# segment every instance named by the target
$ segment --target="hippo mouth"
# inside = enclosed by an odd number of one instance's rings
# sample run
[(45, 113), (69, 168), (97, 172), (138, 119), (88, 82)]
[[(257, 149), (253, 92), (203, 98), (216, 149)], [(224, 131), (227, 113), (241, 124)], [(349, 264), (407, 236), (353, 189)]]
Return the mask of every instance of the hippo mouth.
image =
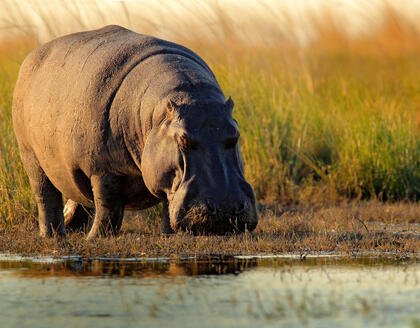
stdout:
[(191, 207), (188, 211), (180, 210), (176, 223), (172, 228), (176, 231), (184, 231), (189, 232), (195, 235), (217, 235), (236, 234), (254, 230), (256, 226), (256, 223), (251, 223), (250, 216), (247, 211), (241, 214), (236, 214), (227, 212), (214, 214), (208, 212), (205, 206), (200, 205)]

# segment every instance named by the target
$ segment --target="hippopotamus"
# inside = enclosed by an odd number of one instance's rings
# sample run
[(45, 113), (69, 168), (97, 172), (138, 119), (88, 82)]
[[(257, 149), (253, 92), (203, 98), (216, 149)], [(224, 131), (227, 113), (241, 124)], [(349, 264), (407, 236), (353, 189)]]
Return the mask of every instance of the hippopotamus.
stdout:
[[(76, 33), (57, 38), (37, 48), (28, 55), (20, 68), (13, 99), (13, 123), (22, 161), (36, 199), (41, 236), (66, 236), (66, 228), (78, 229), (87, 226), (89, 216), (95, 214), (87, 239), (118, 233), (122, 224), (124, 210), (142, 210), (163, 202), (162, 228), (165, 233), (189, 231), (195, 234), (224, 234), (254, 230), (258, 222), (253, 189), (244, 177), (244, 167), (238, 143), (240, 135), (237, 122), (231, 117), (234, 104), (231, 98), (226, 99), (214, 75), (208, 65), (194, 52), (180, 45), (150, 36), (139, 34), (119, 26), (107, 26), (100, 29)], [(63, 197), (68, 200), (63, 211)]]

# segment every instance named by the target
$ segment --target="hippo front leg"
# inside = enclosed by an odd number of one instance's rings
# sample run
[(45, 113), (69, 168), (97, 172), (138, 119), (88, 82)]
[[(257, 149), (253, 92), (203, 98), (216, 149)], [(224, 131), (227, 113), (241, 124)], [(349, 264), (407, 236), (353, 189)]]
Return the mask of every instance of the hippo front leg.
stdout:
[(100, 235), (104, 236), (110, 234), (114, 235), (118, 233), (121, 227), (123, 218), (124, 206), (121, 194), (121, 181), (119, 177), (112, 175), (106, 175), (102, 176), (91, 176), (91, 183), (93, 192), (95, 209), (95, 216), (93, 225), (88, 236), (88, 240), (96, 237)]
[(168, 206), (168, 201), (164, 201), (163, 204), (163, 211), (161, 221), (162, 229), (162, 233), (165, 234), (173, 234), (174, 232), (171, 226), (170, 225), (169, 211)]

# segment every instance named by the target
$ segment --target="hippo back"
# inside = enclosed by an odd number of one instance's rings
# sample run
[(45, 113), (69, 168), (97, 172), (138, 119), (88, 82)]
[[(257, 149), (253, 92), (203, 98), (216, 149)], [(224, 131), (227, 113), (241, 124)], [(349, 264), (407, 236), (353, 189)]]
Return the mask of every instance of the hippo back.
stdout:
[[(84, 204), (93, 198), (88, 178), (97, 171), (109, 171), (123, 175), (141, 176), (138, 162), (134, 163), (132, 154), (126, 149), (120, 127), (125, 124), (128, 130), (135, 122), (142, 120), (143, 128), (136, 129), (139, 140), (131, 140), (131, 144), (138, 144), (140, 149), (143, 143), (143, 132), (150, 124), (155, 103), (171, 90), (185, 82), (203, 84), (223, 95), (213, 73), (202, 59), (190, 50), (177, 44), (152, 37), (139, 34), (118, 26), (108, 26), (101, 29), (68, 35), (54, 40), (33, 51), (25, 60), (21, 68), (15, 90), (13, 108), (14, 127), (21, 152), (28, 151), (33, 152), (39, 163), (51, 181), (65, 196)], [(134, 108), (142, 112), (135, 113), (129, 112)], [(145, 100), (145, 93), (152, 95)], [(139, 188), (145, 188), (139, 181)]]

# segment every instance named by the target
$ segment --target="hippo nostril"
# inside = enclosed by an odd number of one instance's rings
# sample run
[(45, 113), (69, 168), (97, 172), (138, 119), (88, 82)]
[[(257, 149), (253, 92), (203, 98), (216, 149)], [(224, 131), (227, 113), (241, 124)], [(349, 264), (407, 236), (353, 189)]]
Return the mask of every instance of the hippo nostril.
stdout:
[(243, 202), (236, 208), (235, 213), (238, 214), (242, 214), (240, 213), (244, 212), (245, 208), (245, 203)]
[(216, 207), (213, 203), (212, 201), (208, 200), (207, 199), (206, 204), (207, 210), (209, 214), (215, 215), (217, 211)]

